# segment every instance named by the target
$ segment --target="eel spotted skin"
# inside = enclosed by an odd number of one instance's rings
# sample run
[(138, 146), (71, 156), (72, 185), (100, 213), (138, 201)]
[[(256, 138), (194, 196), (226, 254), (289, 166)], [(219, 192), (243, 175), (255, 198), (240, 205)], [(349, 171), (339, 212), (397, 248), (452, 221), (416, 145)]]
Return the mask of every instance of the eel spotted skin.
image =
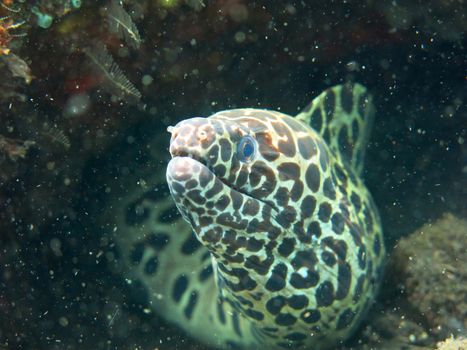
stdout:
[(187, 119), (170, 128), (170, 160), (165, 171), (170, 196), (159, 174), (148, 175), (147, 188), (130, 194), (116, 210), (125, 210), (126, 220), (119, 221), (116, 241), (121, 251), (123, 272), (144, 287), (154, 311), (187, 331), (190, 335), (216, 348), (295, 348), (321, 349), (332, 348), (347, 339), (356, 329), (375, 297), (381, 277), (385, 252), (379, 215), (370, 194), (361, 179), (364, 157), (373, 118), (372, 101), (365, 88), (356, 83), (331, 87), (313, 100), (305, 110), (294, 118), (278, 112), (258, 109), (238, 109), (222, 111), (205, 118)]

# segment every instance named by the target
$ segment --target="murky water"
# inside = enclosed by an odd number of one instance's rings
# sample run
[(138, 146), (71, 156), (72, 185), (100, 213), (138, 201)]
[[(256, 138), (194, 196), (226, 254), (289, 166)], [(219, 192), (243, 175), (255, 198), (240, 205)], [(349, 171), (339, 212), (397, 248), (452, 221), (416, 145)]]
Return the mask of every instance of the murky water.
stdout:
[[(165, 171), (170, 156), (168, 127), (190, 117), (207, 116), (221, 110), (244, 107), (273, 109), (294, 116), (326, 87), (353, 81), (365, 85), (373, 96), (376, 112), (371, 139), (368, 144), (363, 178), (379, 210), (389, 259), (400, 238), (409, 236), (425, 224), (462, 233), (462, 221), (435, 222), (448, 213), (464, 221), (467, 216), (467, 139), (465, 19), (462, 4), (430, 1), (426, 11), (410, 3), (394, 5), (335, 3), (317, 7), (300, 2), (172, 1), (125, 1), (121, 9), (112, 9), (104, 2), (86, 2), (75, 8), (66, 2), (37, 1), (36, 8), (53, 15), (54, 21), (50, 28), (40, 29), (31, 5), (18, 4), (18, 12), (5, 0), (0, 11), (0, 48), (12, 53), (0, 53), (0, 69), (6, 76), (0, 84), (0, 349), (192, 349), (205, 347), (159, 315), (151, 300), (169, 298), (134, 277), (129, 259), (138, 260), (129, 228), (148, 219), (144, 202), (159, 207), (165, 228), (144, 227), (137, 232), (176, 235), (179, 231), (171, 225), (177, 212), (166, 211), (156, 198), (166, 198)], [(433, 312), (429, 291), (420, 287), (411, 294), (412, 280), (391, 263), (386, 271), (384, 286), (367, 318), (344, 346), (361, 349), (376, 348), (392, 349), (418, 345), (432, 347), (450, 334), (465, 335), (465, 305), (457, 303), (467, 291), (460, 286), (455, 295), (437, 295), (437, 309)], [(427, 256), (436, 250), (436, 256), (451, 256), (452, 260), (433, 260), (433, 276), (441, 270), (437, 284), (467, 285), (465, 241), (446, 234), (456, 245), (443, 244), (426, 247), (416, 239), (395, 256)], [(112, 14), (132, 24), (125, 35), (112, 26)], [(27, 19), (23, 28), (6, 28), (10, 17), (15, 24)], [(156, 253), (166, 244), (165, 238), (151, 243)], [(133, 203), (145, 192), (152, 193), (143, 202)], [(12, 57), (13, 53), (29, 67), (30, 71)], [(427, 286), (431, 275), (420, 274)], [(195, 240), (185, 249), (196, 251)], [(416, 292), (423, 303), (414, 302)], [(408, 268), (419, 266), (408, 262)], [(399, 325), (398, 331), (387, 331)]]

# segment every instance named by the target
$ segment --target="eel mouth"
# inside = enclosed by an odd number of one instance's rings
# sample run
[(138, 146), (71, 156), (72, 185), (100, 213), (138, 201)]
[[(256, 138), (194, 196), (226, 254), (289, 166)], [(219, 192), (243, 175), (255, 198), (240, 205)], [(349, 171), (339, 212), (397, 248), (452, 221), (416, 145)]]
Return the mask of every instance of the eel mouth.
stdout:
[[(247, 192), (239, 188), (233, 184), (228, 182), (225, 178), (219, 177), (215, 172), (212, 166), (207, 164), (206, 160), (199, 156), (198, 154), (179, 149), (172, 151), (171, 154), (172, 158), (170, 163), (177, 159), (185, 159), (199, 166), (205, 171), (209, 172), (211, 174), (226, 187), (232, 190), (237, 192), (243, 196), (250, 199), (260, 202), (265, 206), (269, 207), (273, 212), (278, 213), (279, 209), (274, 204), (269, 201), (253, 197)], [(185, 179), (191, 175), (189, 169), (181, 170), (184, 174)]]
[(177, 157), (181, 157), (190, 158), (197, 161), (205, 166), (214, 173), (207, 164), (203, 161), (202, 157), (201, 157), (195, 153), (186, 151), (181, 149), (171, 150), (171, 155), (172, 159)]

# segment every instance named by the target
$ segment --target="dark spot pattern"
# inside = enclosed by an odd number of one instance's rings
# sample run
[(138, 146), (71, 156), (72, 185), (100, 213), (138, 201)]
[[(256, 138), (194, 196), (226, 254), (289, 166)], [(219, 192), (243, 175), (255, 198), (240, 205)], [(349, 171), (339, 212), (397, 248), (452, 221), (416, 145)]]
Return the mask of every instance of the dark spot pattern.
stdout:
[(353, 223), (352, 222), (349, 226), (349, 231), (353, 240), (354, 244), (359, 247), (362, 246), (362, 239), (361, 241), (362, 233), (361, 228), (357, 225)]
[(276, 192), (274, 198), (278, 206), (285, 207), (288, 203), (291, 196), (290, 195), (289, 190), (285, 187), (280, 187)]
[(310, 122), (310, 126), (319, 133), (321, 133), (321, 131), (323, 124), (323, 118), (321, 112), (322, 111), (318, 108), (316, 108), (313, 112), (311, 116)]
[(332, 225), (332, 229), (336, 234), (341, 235), (343, 232), (345, 227), (345, 223), (344, 218), (342, 214), (338, 212), (337, 212), (332, 215), (331, 220)]
[(261, 250), (264, 244), (264, 242), (263, 240), (259, 240), (253, 237), (247, 239), (247, 242), (246, 249), (251, 252), (257, 252)]
[(357, 213), (360, 212), (362, 205), (361, 200), (359, 196), (359, 195), (354, 192), (351, 193), (350, 199), (353, 205), (356, 210)]
[(310, 164), (307, 169), (305, 175), (306, 185), (307, 183), (308, 188), (312, 190), (313, 192), (317, 192), (319, 190), (320, 184), (320, 171), (317, 165), (315, 164)]
[(303, 181), (296, 180), (290, 192), (290, 199), (294, 202), (298, 202), (301, 198), (304, 191), (304, 186), (302, 182)]
[(347, 177), (344, 171), (340, 165), (336, 164), (334, 168), (335, 170), (336, 175), (341, 184), (347, 185)]
[(341, 92), (341, 104), (344, 111), (349, 114), (352, 112), (353, 104), (353, 93), (352, 86), (348, 84), (346, 84), (342, 87)]
[(348, 134), (348, 130), (347, 126), (342, 126), (338, 134), (338, 142), (339, 150), (346, 160), (348, 160), (352, 159), (352, 153), (353, 149), (352, 145), (349, 140)]
[(154, 233), (149, 235), (148, 239), (147, 240), (147, 244), (156, 250), (160, 251), (164, 249), (167, 245), (169, 243), (170, 237), (168, 233), (162, 232), (156, 232)]
[(319, 285), (315, 292), (315, 296), (317, 305), (319, 307), (325, 307), (329, 306), (333, 303), (334, 299), (334, 288), (333, 284), (329, 281), (325, 281)]
[(328, 251), (324, 251), (321, 255), (321, 259), (327, 266), (332, 267), (336, 264), (336, 259), (334, 255)]
[(317, 271), (309, 270), (307, 270), (307, 274), (305, 278), (300, 274), (296, 272), (295, 272), (291, 274), (290, 283), (294, 288), (299, 289), (307, 289), (313, 287), (317, 285), (319, 281), (319, 275)]
[(352, 125), (352, 137), (355, 142), (358, 139), (359, 135), (359, 125), (357, 120), (353, 120)]
[(335, 295), (336, 299), (339, 300), (343, 299), (348, 295), (350, 288), (352, 278), (351, 267), (347, 262), (343, 263), (338, 264), (338, 274), (337, 283), (338, 281), (337, 289)]
[(322, 232), (321, 229), (320, 223), (317, 221), (312, 221), (309, 225), (307, 231), (308, 235), (318, 238), (320, 237)]
[(322, 245), (331, 249), (336, 255), (340, 261), (345, 261), (347, 256), (347, 245), (345, 241), (339, 239), (335, 239), (331, 237), (327, 237), (322, 239)]
[(324, 103), (325, 113), (327, 117), (327, 122), (329, 125), (329, 123), (332, 119), (335, 109), (336, 99), (334, 91), (330, 89), (329, 88), (326, 92), (325, 98), (324, 99)]
[[(235, 283), (231, 281), (226, 279), (225, 282), (234, 292), (237, 292), (247, 290), (252, 290), (256, 288), (257, 284), (250, 276), (248, 272), (248, 270), (241, 268), (233, 268), (231, 272), (232, 275), (237, 277), (239, 281), (238, 283)], [(220, 268), (223, 265), (219, 265)]]
[(318, 322), (321, 318), (321, 314), (319, 310), (315, 309), (308, 309), (303, 312), (302, 312), (301, 316), (300, 316), (302, 320), (308, 324), (310, 324)]
[(223, 301), (219, 299), (217, 302), (217, 313), (219, 320), (222, 323), (220, 324), (225, 324), (226, 322), (226, 318), (224, 308), (224, 303)]
[(145, 244), (142, 242), (137, 242), (133, 247), (130, 252), (130, 260), (134, 266), (140, 264), (144, 253), (145, 248)]
[(305, 267), (309, 269), (314, 269), (315, 266), (318, 260), (315, 254), (312, 250), (308, 250), (304, 251), (298, 251), (295, 255), (291, 262), (291, 264), (293, 267), (295, 271), (299, 270), (300, 268)]
[(341, 330), (348, 327), (352, 322), (355, 316), (355, 312), (349, 308), (345, 310), (344, 310), (339, 317), (336, 326), (336, 330)]
[(305, 308), (307, 306), (308, 306), (309, 301), (307, 297), (304, 295), (292, 295), (288, 300), (288, 305), (292, 308), (298, 310)]
[(305, 160), (309, 160), (314, 156), (317, 154), (316, 146), (314, 142), (311, 137), (301, 137), (297, 140), (299, 151), (300, 153)]
[(243, 203), (243, 199), (242, 195), (238, 192), (232, 189), (230, 192), (230, 196), (232, 201), (232, 208), (236, 211), (240, 209)]
[(379, 235), (376, 235), (374, 240), (373, 249), (374, 252), (377, 257), (380, 253), (381, 249), (381, 244), (380, 240)]
[(149, 209), (144, 207), (140, 201), (137, 202), (132, 204), (127, 208), (125, 219), (126, 224), (130, 226), (136, 226), (142, 223), (148, 219), (149, 215)]
[(358, 112), (361, 116), (365, 116), (367, 114), (365, 113), (368, 105), (368, 96), (365, 94), (361, 94), (363, 95), (360, 95), (358, 103)]
[(294, 250), (295, 246), (295, 239), (291, 238), (284, 238), (280, 245), (279, 244), (278, 250), (279, 254), (284, 257), (288, 257)]
[(185, 255), (190, 255), (197, 251), (201, 246), (201, 244), (198, 240), (193, 233), (189, 235), (189, 236), (183, 243), (181, 248), (181, 252)]
[(278, 144), (279, 152), (281, 153), (287, 157), (294, 157), (296, 153), (295, 143), (293, 142), (294, 138), (291, 133), (288, 127), (287, 127), (282, 123), (274, 123), (273, 126), (277, 135), (285, 136), (285, 140), (279, 139)]
[[(232, 147), (230, 142), (225, 139), (220, 139), (219, 144), (220, 144), (221, 156), (222, 161), (225, 162), (229, 161), (232, 156)], [(214, 160), (213, 163), (215, 162)]]
[(257, 201), (249, 198), (244, 204), (242, 210), (242, 214), (244, 215), (251, 216), (255, 216), (259, 211), (259, 205)]
[(221, 178), (224, 178), (226, 174), (227, 170), (227, 168), (222, 164), (217, 164), (213, 169), (213, 171), (216, 175), (217, 176)]
[(278, 315), (277, 315), (275, 319), (275, 323), (278, 325), (283, 326), (290, 326), (296, 323), (297, 320), (296, 317), (295, 317), (289, 313), (282, 313)]
[(354, 303), (357, 303), (360, 299), (362, 295), (365, 281), (365, 277), (366, 276), (362, 275), (357, 279), (357, 281), (356, 285), (354, 289), (354, 294), (352, 299)]
[(255, 271), (260, 275), (265, 275), (268, 273), (273, 262), (273, 258), (267, 258), (264, 260), (260, 260), (259, 256), (254, 255), (250, 255), (252, 256), (247, 257), (245, 261), (245, 267), (251, 269)]
[(198, 293), (195, 291), (191, 293), (190, 296), (189, 300), (184, 310), (184, 314), (187, 319), (191, 319), (193, 312), (198, 300)]
[(328, 222), (330, 220), (331, 212), (332, 214), (332, 209), (331, 205), (327, 202), (323, 202), (325, 203), (320, 204), (318, 213), (318, 217), (320, 221), (324, 222)]
[[(365, 223), (368, 233), (373, 231), (373, 220), (372, 215), (369, 210), (367, 206), (363, 211)], [(379, 254), (379, 253), (377, 254), (378, 256)], [(374, 252), (376, 253), (376, 251)]]
[(267, 282), (265, 286), (266, 289), (273, 292), (278, 291), (284, 288), (286, 283), (287, 270), (287, 266), (282, 263), (278, 263), (273, 269), (270, 277)]
[(180, 213), (175, 205), (174, 205), (166, 209), (159, 215), (158, 220), (159, 222), (172, 223), (179, 219), (180, 217)]
[(241, 337), (242, 335), (241, 328), (240, 330), (240, 325), (239, 321), (238, 314), (237, 312), (233, 312), (232, 315), (232, 323), (234, 330), (237, 335)]
[(188, 285), (188, 279), (185, 275), (180, 275), (176, 280), (173, 287), (172, 293), (172, 297), (177, 304), (181, 299), (181, 298), (187, 289)]
[(199, 280), (200, 282), (204, 282), (208, 280), (213, 274), (213, 269), (212, 264), (209, 264), (209, 265), (202, 269), (199, 275)]
[[(208, 159), (211, 164), (213, 164), (217, 163), (219, 155), (219, 146), (217, 145), (213, 145), (213, 147), (211, 147), (208, 153), (206, 158)], [(230, 145), (227, 141), (222, 139), (222, 140), (219, 141), (221, 146), (222, 147), (223, 147), (223, 143), (227, 143)]]
[(262, 321), (264, 318), (264, 314), (261, 312), (251, 309), (246, 309), (245, 312), (245, 314), (249, 317), (258, 321)]
[(156, 273), (158, 266), (159, 262), (157, 256), (152, 256), (154, 257), (149, 258), (146, 263), (144, 267), (144, 272), (149, 275), (152, 275)]
[(242, 347), (236, 342), (231, 340), (227, 340), (226, 343), (226, 348), (229, 349), (236, 350), (240, 350)]
[(312, 195), (308, 195), (302, 200), (301, 207), (301, 212), (303, 217), (306, 218), (311, 217), (312, 213), (313, 214), (316, 207), (316, 201), (315, 197), (311, 196)]
[(323, 186), (323, 194), (328, 198), (332, 200), (335, 200), (336, 198), (336, 192), (334, 187), (333, 182), (331, 178), (328, 178), (324, 181)]
[[(222, 182), (218, 181), (215, 181), (213, 185), (206, 193), (206, 197), (210, 198), (213, 197), (218, 194), (223, 190)], [(218, 176), (220, 176), (219, 174)], [(217, 171), (216, 172), (217, 174)]]
[(366, 265), (366, 250), (364, 246), (361, 246), (358, 251), (358, 264), (360, 269), (363, 270), (365, 269)]
[(278, 315), (283, 307), (287, 304), (286, 299), (282, 296), (278, 296), (270, 299), (266, 304), (266, 308), (270, 314), (274, 315)]
[(272, 139), (271, 135), (267, 132), (263, 132), (261, 133), (256, 133), (256, 138), (258, 142), (259, 146), (259, 150), (261, 154), (267, 161), (272, 161), (270, 162), (277, 160), (278, 157), (279, 159), (280, 154), (279, 150), (272, 144)]
[(298, 341), (302, 341), (306, 339), (307, 337), (307, 335), (302, 333), (296, 332), (288, 334), (284, 337), (288, 340), (297, 342)]
[(282, 163), (277, 167), (279, 178), (281, 181), (294, 180), (294, 181), (300, 178), (300, 168), (297, 163), (289, 162), (284, 162), (286, 163)]

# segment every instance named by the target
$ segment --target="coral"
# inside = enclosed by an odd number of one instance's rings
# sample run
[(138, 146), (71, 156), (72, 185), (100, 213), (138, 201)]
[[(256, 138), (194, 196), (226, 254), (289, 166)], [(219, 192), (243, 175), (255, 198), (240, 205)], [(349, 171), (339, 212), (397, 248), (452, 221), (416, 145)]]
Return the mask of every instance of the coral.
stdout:
[(442, 342), (437, 343), (437, 350), (466, 350), (467, 348), (467, 339), (462, 337), (458, 338), (455, 338), (451, 337)]
[(390, 273), (395, 276), (412, 307), (418, 312), (420, 317), (429, 325), (431, 333), (442, 338), (454, 334), (466, 334), (467, 330), (467, 251), (465, 245), (465, 239), (467, 235), (467, 220), (457, 218), (451, 214), (446, 214), (433, 224), (427, 224), (409, 236), (401, 239), (393, 251), (390, 262)]
[(11, 41), (14, 38), (25, 36), (25, 33), (18, 33), (17, 30), (25, 24), (25, 21), (16, 18), (21, 11), (20, 8), (16, 9), (9, 7), (2, 2), (0, 2), (0, 56), (4, 55), (8, 55), (11, 51), (9, 47)]

